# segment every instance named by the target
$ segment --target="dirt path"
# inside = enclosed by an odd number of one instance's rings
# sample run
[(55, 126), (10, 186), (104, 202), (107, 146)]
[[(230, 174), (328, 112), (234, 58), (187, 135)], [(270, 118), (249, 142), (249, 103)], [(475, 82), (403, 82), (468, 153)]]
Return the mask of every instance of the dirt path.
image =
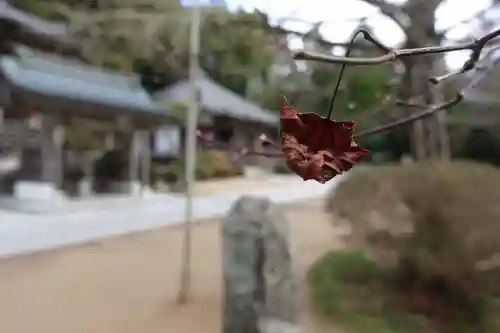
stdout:
[[(221, 314), (221, 278), (219, 229), (217, 221), (207, 221), (196, 226), (193, 239), (193, 288), (189, 304), (179, 307), (174, 304), (178, 284), (182, 238), (182, 229), (169, 228), (49, 253), (38, 254), (0, 261), (0, 332), (21, 333), (219, 333)], [(291, 223), (296, 259), (301, 272), (314, 260), (329, 248), (339, 244), (338, 236), (329, 224), (319, 202), (283, 207)], [(317, 333), (322, 331), (304, 311), (303, 325), (306, 332)], [(304, 300), (304, 310), (308, 306)]]
[[(194, 196), (208, 196), (231, 192), (241, 192), (242, 189), (250, 189), (267, 188), (275, 186), (280, 187), (285, 187), (289, 184), (290, 180), (298, 180), (291, 176), (269, 174), (271, 175), (263, 175), (259, 177), (233, 177), (225, 179), (207, 180), (199, 181), (194, 185), (193, 192)], [(166, 192), (169, 191), (167, 185), (158, 185), (162, 192)]]

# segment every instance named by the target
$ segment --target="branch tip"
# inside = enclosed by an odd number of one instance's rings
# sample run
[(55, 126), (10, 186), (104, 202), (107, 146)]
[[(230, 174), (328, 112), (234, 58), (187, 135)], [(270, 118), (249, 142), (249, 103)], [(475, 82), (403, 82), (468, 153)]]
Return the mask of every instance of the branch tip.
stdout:
[(480, 58), (481, 53), (486, 45), (493, 39), (500, 36), (500, 29), (497, 29), (472, 42), (464, 44), (451, 46), (437, 46), (408, 49), (403, 49), (393, 50), (385, 46), (380, 42), (366, 30), (360, 30), (356, 33), (361, 33), (366, 40), (371, 42), (386, 53), (384, 55), (376, 57), (346, 57), (302, 51), (295, 52), (293, 56), (294, 60), (304, 60), (355, 66), (368, 65), (376, 65), (401, 59), (406, 57), (446, 53), (455, 51), (468, 50), (473, 51), (468, 59), (459, 70), (439, 77), (433, 77), (429, 79), (433, 84), (437, 84), (441, 82), (474, 69)]

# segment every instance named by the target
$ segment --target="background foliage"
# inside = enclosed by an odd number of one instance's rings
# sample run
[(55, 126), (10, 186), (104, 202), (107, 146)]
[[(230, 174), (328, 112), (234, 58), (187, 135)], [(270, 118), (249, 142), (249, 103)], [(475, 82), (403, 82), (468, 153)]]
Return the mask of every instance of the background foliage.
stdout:
[[(71, 26), (73, 37), (82, 47), (85, 54), (91, 63), (114, 69), (137, 72), (143, 76), (143, 85), (153, 92), (186, 76), (188, 67), (189, 13), (177, 0), (131, 0), (99, 1), (49, 0), (42, 2), (35, 0), (19, 0), (14, 2), (17, 7), (47, 18), (66, 20)], [(284, 94), (300, 111), (315, 112), (326, 115), (340, 67), (314, 63), (308, 64), (306, 77), (297, 78), (291, 73), (282, 74), (283, 66), (283, 52), (278, 48), (279, 41), (287, 38), (287, 33), (273, 31), (267, 15), (259, 12), (229, 12), (223, 8), (208, 8), (203, 10), (200, 62), (204, 71), (221, 84), (240, 95), (254, 101), (271, 110), (279, 110)], [(352, 119), (357, 121), (359, 129), (372, 127), (402, 116), (408, 111), (388, 106), (400, 92), (401, 85), (400, 64), (380, 66), (348, 68), (335, 105), (334, 115), (335, 119)], [(500, 163), (500, 140), (495, 133), (498, 126), (476, 128), (463, 126), (448, 126), (453, 153), (457, 157), (476, 159), (495, 164)], [(379, 162), (398, 160), (404, 155), (410, 155), (411, 126), (389, 133), (385, 133), (364, 139), (360, 142), (374, 152), (366, 161)], [(307, 45), (313, 51), (329, 52), (331, 48), (319, 41), (310, 39)], [(381, 53), (362, 40), (356, 43), (362, 48), (363, 56)], [(450, 118), (463, 114), (467, 107), (462, 105), (450, 112)], [(306, 35), (320, 37), (319, 28), (314, 26)], [(454, 91), (454, 87), (445, 87), (447, 91)]]

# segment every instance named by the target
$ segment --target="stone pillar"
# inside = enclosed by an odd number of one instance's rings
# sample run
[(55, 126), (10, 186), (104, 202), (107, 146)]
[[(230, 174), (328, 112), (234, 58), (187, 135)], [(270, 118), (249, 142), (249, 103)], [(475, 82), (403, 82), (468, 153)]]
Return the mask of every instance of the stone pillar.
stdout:
[(78, 192), (80, 197), (91, 197), (93, 194), (92, 181), (92, 176), (85, 172), (85, 176), (78, 184)]
[(134, 130), (132, 136), (130, 144), (129, 151), (128, 184), (129, 192), (134, 195), (139, 194), (140, 190), (139, 172), (140, 162), (141, 140), (141, 132), (137, 130)]
[(31, 181), (23, 180), (17, 181), (14, 187), (14, 194), (17, 199), (27, 202), (34, 210), (50, 210), (53, 206), (65, 201), (66, 196), (62, 193), (61, 189), (63, 184), (63, 158), (64, 128), (58, 122), (56, 117), (44, 114), (41, 118), (40, 138), (41, 144), (40, 179)]
[(89, 197), (93, 195), (93, 187), (92, 189), (93, 181), (93, 176), (92, 174), (93, 170), (93, 166), (95, 162), (95, 158), (96, 152), (85, 152), (79, 162), (82, 167), (84, 174), (84, 178), (80, 181), (78, 185), (79, 189), (79, 195), (83, 197)]
[(57, 120), (54, 116), (46, 115), (42, 116), (41, 133), (42, 155), (42, 181), (54, 184), (57, 189), (62, 188), (63, 182), (63, 158), (64, 132), (64, 128), (58, 124)]
[(150, 188), (151, 184), (151, 176), (150, 178), (151, 170), (151, 139), (150, 141), (151, 133), (149, 130), (142, 130), (138, 133), (140, 138), (139, 141), (141, 158), (140, 159), (140, 169), (141, 173), (140, 177), (143, 188)]
[(292, 259), (289, 242), (289, 225), (283, 214), (266, 198), (241, 197), (234, 205), (223, 221), (222, 227), (223, 249), (223, 271), (225, 287), (225, 303), (223, 323), (223, 333), (299, 333), (296, 285), (292, 264)]

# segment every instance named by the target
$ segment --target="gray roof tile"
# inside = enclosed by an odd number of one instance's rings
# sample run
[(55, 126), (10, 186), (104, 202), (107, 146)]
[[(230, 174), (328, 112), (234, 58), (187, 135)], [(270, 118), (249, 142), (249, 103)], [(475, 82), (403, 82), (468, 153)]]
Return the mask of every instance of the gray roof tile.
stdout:
[(12, 21), (18, 23), (31, 32), (49, 37), (60, 38), (65, 37), (68, 33), (68, 28), (67, 24), (59, 22), (53, 22), (45, 20), (20, 10), (12, 6), (5, 0), (0, 0), (0, 19)]
[(94, 103), (116, 108), (121, 108), (154, 114), (167, 116), (165, 106), (155, 101), (140, 85), (137, 77), (105, 72), (95, 67), (70, 65), (62, 60), (58, 62), (42, 58), (25, 56), (18, 57), (6, 56), (0, 58), (0, 69), (10, 83), (22, 89), (53, 97)]
[[(274, 125), (278, 123), (278, 116), (272, 111), (266, 110), (255, 104), (243, 98), (237, 94), (219, 84), (204, 74), (199, 77), (197, 84), (201, 92), (201, 103), (203, 108), (208, 112), (218, 115), (223, 115), (239, 119), (252, 121)], [(191, 86), (189, 80), (183, 80), (166, 89), (162, 92), (158, 93), (156, 99), (188, 103), (190, 99), (191, 93)]]

